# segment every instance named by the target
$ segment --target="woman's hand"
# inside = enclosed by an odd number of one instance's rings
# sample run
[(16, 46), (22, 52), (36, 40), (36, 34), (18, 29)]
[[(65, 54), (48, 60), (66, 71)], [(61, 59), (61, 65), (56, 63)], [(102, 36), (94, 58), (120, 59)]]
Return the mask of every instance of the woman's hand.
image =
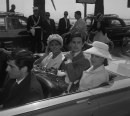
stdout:
[(65, 60), (65, 64), (67, 64), (72, 63), (73, 55), (71, 54), (66, 54), (65, 57), (67, 60), (66, 62)]
[(66, 76), (66, 72), (59, 70), (58, 69), (57, 76), (63, 77), (61, 76)]

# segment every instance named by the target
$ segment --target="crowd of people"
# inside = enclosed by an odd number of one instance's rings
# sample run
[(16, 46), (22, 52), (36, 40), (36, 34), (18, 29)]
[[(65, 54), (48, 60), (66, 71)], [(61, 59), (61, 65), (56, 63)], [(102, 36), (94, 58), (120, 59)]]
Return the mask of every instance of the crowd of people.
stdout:
[[(81, 13), (80, 11), (76, 11), (74, 15), (76, 20), (77, 20), (74, 26), (72, 28), (72, 24), (71, 26), (70, 21), (67, 16), (68, 16), (68, 12), (66, 10), (64, 13), (64, 17), (60, 19), (59, 20), (58, 27), (56, 28), (55, 20), (50, 18), (50, 13), (48, 12), (45, 13), (45, 18), (43, 21), (42, 19), (38, 12), (38, 7), (33, 7), (33, 15), (29, 16), (28, 20), (27, 21), (27, 29), (30, 34), (31, 34), (32, 41), (32, 52), (36, 52), (38, 53), (44, 51), (47, 45), (47, 38), (52, 34), (58, 34), (62, 36), (64, 38), (70, 35), (76, 34), (77, 33), (81, 33), (84, 38), (86, 38), (87, 34), (87, 25), (85, 21), (81, 18)], [(67, 39), (66, 44), (68, 45), (70, 41), (69, 40), (71, 39)], [(65, 42), (64, 43), (65, 45)]]
[[(44, 99), (44, 93), (41, 85), (36, 76), (32, 71), (35, 65), (41, 66), (43, 70), (49, 70), (54, 69), (57, 71), (56, 75), (60, 76), (60, 72), (63, 75), (59, 78), (63, 78), (64, 83), (66, 83), (67, 87), (63, 89), (63, 94), (72, 92), (88, 90), (97, 87), (101, 84), (105, 82), (109, 82), (109, 73), (105, 70), (105, 66), (107, 66), (110, 60), (112, 60), (111, 54), (109, 52), (109, 47), (106, 41), (101, 41), (102, 36), (99, 35), (107, 36), (105, 31), (102, 27), (102, 15), (97, 15), (97, 19), (94, 25), (91, 30), (96, 30), (96, 35), (92, 44), (91, 48), (84, 51), (82, 49), (86, 40), (87, 32), (87, 26), (85, 21), (81, 17), (81, 11), (75, 11), (75, 17), (77, 20), (73, 27), (71, 28), (70, 22), (67, 17), (68, 13), (66, 10), (64, 13), (64, 17), (59, 20), (58, 30), (56, 30), (55, 24), (54, 20), (49, 18), (51, 13), (46, 12), (46, 18), (43, 22), (38, 13), (38, 7), (33, 7), (34, 14), (28, 17), (27, 30), (31, 34), (32, 38), (32, 47), (31, 51), (26, 49), (20, 48), (15, 49), (11, 52), (6, 52), (6, 65), (4, 69), (6, 73), (3, 78), (5, 78), (0, 90), (0, 108), (8, 108), (25, 104), (26, 103), (42, 99)], [(69, 49), (66, 53), (62, 51), (64, 45), (64, 41), (63, 37), (70, 34), (69, 39)], [(36, 60), (34, 58), (33, 53), (38, 52), (43, 52), (41, 48), (42, 46), (41, 40), (45, 46), (45, 52), (43, 56)], [(5, 51), (2, 52), (5, 53)]]

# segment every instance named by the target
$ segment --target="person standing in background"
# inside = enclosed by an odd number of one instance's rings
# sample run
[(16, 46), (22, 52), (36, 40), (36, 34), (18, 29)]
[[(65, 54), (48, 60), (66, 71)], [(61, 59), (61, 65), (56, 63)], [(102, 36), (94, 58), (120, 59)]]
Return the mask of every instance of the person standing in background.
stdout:
[(86, 40), (86, 37), (88, 33), (87, 30), (87, 24), (81, 17), (81, 11), (76, 11), (74, 15), (76, 20), (77, 20), (72, 28), (71, 28), (69, 32), (63, 34), (62, 36), (63, 38), (67, 37), (65, 40), (67, 42), (65, 42), (67, 46), (68, 46), (70, 42), (70, 38), (68, 37), (66, 36), (72, 35), (76, 35), (74, 34), (80, 33), (82, 37), (82, 38)]
[(64, 13), (64, 17), (59, 20), (58, 29), (58, 33), (61, 35), (68, 32), (70, 29), (71, 25), (70, 24), (70, 20), (66, 17), (68, 16), (68, 12), (66, 10)]
[(43, 34), (43, 42), (44, 46), (47, 46), (47, 38), (50, 36), (48, 35), (55, 34), (56, 34), (56, 28), (54, 19), (52, 19), (50, 18), (50, 14), (51, 13), (47, 12), (45, 14), (46, 17), (44, 21), (43, 22), (43, 31), (44, 29)]
[(12, 3), (11, 8), (9, 11), (10, 12), (15, 13), (16, 6), (13, 4)]
[(103, 14), (99, 13), (98, 13), (94, 22), (90, 30), (90, 33), (94, 35), (93, 39), (93, 43), (94, 41), (98, 41), (108, 44), (110, 41), (108, 37), (107, 38), (107, 33), (105, 27), (105, 23), (103, 19)]
[(64, 38), (65, 36), (70, 34), (73, 35), (77, 33), (81, 33), (82, 38), (86, 39), (87, 33), (88, 35), (87, 30), (87, 24), (81, 17), (81, 11), (76, 11), (74, 16), (75, 16), (76, 21), (77, 20), (74, 25), (70, 30), (70, 31), (64, 34), (63, 35)]
[(31, 51), (35, 53), (35, 52), (40, 53), (42, 50), (41, 38), (42, 24), (42, 20), (40, 15), (39, 14), (38, 7), (33, 7), (33, 15), (29, 16), (28, 20), (27, 21), (27, 30), (31, 35), (32, 36), (31, 41), (32, 39), (31, 44)]

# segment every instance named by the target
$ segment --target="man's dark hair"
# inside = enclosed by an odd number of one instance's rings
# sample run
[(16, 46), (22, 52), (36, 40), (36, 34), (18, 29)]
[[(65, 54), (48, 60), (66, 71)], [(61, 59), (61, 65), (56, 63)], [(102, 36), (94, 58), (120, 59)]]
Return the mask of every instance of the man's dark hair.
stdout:
[(50, 16), (50, 12), (45, 12), (46, 17), (47, 16)]
[(68, 15), (68, 11), (64, 11), (64, 15)]
[(70, 38), (70, 41), (72, 41), (72, 39), (76, 37), (80, 37), (82, 39), (82, 43), (86, 42), (85, 41), (84, 36), (83, 38), (81, 33), (75, 33), (77, 34), (72, 34)]
[(29, 67), (28, 68), (28, 72), (29, 71), (31, 70), (33, 66), (34, 60), (33, 54), (28, 50), (24, 49), (17, 49), (13, 50), (11, 54), (8, 58), (8, 60), (15, 60), (15, 64), (20, 68), (21, 68), (25, 66)]
[(75, 14), (79, 15), (81, 18), (81, 11), (76, 11)]
[(15, 7), (14, 3), (13, 5), (12, 3), (11, 7)]

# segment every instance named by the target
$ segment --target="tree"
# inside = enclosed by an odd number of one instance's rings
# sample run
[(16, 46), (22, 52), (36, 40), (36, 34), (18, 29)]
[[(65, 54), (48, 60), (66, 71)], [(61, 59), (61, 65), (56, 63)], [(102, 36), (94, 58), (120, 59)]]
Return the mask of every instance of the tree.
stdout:
[(95, 4), (95, 8), (94, 15), (98, 15), (96, 14), (100, 13), (104, 14), (104, 0), (96, 0)]

